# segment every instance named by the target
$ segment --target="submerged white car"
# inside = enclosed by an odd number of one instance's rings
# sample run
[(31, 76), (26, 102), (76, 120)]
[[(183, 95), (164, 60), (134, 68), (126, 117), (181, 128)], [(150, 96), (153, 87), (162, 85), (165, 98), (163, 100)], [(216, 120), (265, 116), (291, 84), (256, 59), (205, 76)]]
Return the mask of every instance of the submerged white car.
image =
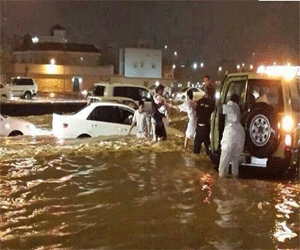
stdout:
[[(118, 103), (108, 102), (94, 102), (84, 108), (75, 114), (73, 115), (63, 115), (53, 114), (52, 126), (53, 134), (57, 137), (61, 139), (93, 137), (103, 136), (118, 135), (122, 136), (128, 134), (134, 113), (135, 110), (126, 105)], [(136, 134), (136, 127), (133, 127), (132, 134)]]
[(27, 121), (20, 119), (6, 116), (2, 114), (0, 114), (0, 135), (3, 136), (19, 136), (23, 135), (30, 136), (34, 136), (38, 135), (38, 131), (34, 124), (31, 123)]

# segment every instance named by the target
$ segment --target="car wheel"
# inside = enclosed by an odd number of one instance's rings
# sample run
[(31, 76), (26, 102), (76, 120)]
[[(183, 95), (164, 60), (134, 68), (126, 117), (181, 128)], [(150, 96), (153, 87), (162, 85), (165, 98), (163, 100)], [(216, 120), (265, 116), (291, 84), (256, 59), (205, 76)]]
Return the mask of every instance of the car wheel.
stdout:
[(77, 137), (79, 138), (87, 138), (92, 137), (88, 134), (82, 134)]
[(33, 97), (32, 96), (30, 92), (26, 92), (24, 95), (24, 99), (29, 100)]
[(278, 121), (277, 116), (273, 107), (265, 103), (256, 103), (250, 108), (250, 112), (246, 116), (245, 122), (246, 140), (245, 147), (250, 153), (252, 155), (259, 158), (265, 158), (269, 157), (277, 150), (279, 143), (280, 136), (278, 126)]
[(21, 136), (24, 134), (20, 131), (13, 131), (8, 135), (11, 136)]

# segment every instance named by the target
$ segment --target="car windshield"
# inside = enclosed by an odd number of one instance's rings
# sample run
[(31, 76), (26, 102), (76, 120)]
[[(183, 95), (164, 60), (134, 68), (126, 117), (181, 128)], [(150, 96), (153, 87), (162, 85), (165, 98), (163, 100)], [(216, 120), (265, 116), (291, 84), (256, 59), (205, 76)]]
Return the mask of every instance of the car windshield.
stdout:
[(283, 111), (283, 94), (281, 82), (280, 80), (258, 79), (250, 79), (249, 82), (248, 102), (250, 105), (254, 103), (263, 102), (268, 104), (275, 108), (275, 110), (279, 111)]

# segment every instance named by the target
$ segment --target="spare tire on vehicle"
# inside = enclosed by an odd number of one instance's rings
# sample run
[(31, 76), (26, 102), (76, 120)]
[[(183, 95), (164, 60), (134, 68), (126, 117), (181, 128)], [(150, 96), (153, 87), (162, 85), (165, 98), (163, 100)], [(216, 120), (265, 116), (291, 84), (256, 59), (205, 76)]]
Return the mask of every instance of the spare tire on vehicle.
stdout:
[(277, 115), (273, 107), (266, 103), (261, 102), (253, 104), (250, 108), (250, 111), (246, 114), (245, 123), (246, 141), (245, 146), (246, 150), (248, 150), (250, 154), (258, 158), (265, 158), (269, 157), (274, 154), (277, 149), (279, 145), (280, 135), (278, 127), (278, 120)]

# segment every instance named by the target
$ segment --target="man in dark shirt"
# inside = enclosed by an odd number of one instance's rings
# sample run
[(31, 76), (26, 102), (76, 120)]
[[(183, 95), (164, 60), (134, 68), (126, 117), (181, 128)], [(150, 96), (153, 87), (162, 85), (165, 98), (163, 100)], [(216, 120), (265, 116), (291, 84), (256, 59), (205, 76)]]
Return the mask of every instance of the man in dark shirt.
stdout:
[(209, 98), (209, 92), (206, 88), (205, 93), (205, 95), (197, 102), (196, 113), (198, 118), (194, 143), (194, 153), (200, 154), (201, 148), (202, 143), (204, 143), (207, 155), (208, 153), (209, 155), (210, 135), (210, 120), (211, 114), (214, 110), (215, 106), (214, 105), (214, 101)]

